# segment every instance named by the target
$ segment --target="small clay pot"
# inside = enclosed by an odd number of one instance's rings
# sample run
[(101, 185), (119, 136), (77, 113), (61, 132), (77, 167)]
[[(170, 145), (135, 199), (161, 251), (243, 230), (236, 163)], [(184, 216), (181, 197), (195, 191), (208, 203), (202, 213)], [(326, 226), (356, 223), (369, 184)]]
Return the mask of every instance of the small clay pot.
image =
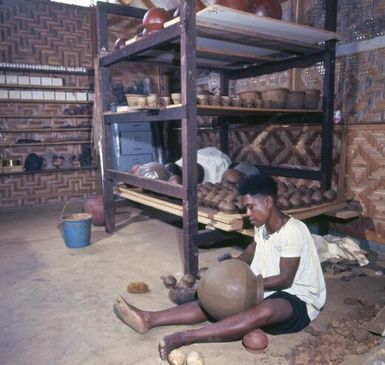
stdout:
[(104, 201), (102, 195), (94, 195), (90, 197), (85, 201), (84, 206), (84, 211), (92, 215), (92, 224), (95, 226), (103, 226), (105, 223)]
[(309, 194), (304, 194), (302, 197), (302, 203), (304, 206), (308, 206), (312, 204), (312, 202), (311, 195)]
[(301, 198), (295, 197), (293, 197), (289, 199), (289, 201), (291, 205), (294, 209), (297, 208), (299, 208), (301, 206), (302, 202)]
[(289, 209), (291, 205), (288, 199), (284, 196), (280, 196), (277, 201), (278, 205), (279, 208), (285, 210)]
[(328, 190), (323, 193), (323, 197), (328, 201), (332, 201), (336, 199), (337, 195), (337, 193), (333, 190)]
[(296, 198), (301, 200), (303, 195), (303, 193), (302, 192), (297, 190), (298, 191), (296, 191), (289, 197), (292, 198)]
[(219, 210), (224, 213), (227, 214), (233, 214), (235, 213), (237, 209), (235, 205), (232, 203), (231, 203), (224, 201), (219, 204)]
[(160, 277), (163, 282), (164, 286), (168, 289), (175, 286), (177, 282), (176, 278), (174, 276), (170, 275), (165, 275), (167, 276), (162, 276)]
[(317, 204), (321, 204), (323, 200), (323, 195), (321, 189), (317, 189), (311, 196), (311, 198), (313, 202), (313, 203)]
[(169, 13), (164, 9), (160, 8), (150, 8), (145, 14), (143, 18), (142, 23), (145, 29), (150, 32), (162, 30), (163, 28), (164, 23), (171, 19), (171, 17)]

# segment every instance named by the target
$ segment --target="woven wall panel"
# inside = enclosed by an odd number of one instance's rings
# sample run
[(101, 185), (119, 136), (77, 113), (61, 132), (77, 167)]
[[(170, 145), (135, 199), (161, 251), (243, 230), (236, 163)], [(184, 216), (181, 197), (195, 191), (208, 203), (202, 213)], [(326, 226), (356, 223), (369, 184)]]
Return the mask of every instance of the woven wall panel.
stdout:
[(0, 178), (1, 183), (0, 188), (0, 207), (9, 207), (25, 205), (30, 205), (47, 203), (55, 201), (66, 201), (70, 197), (86, 197), (92, 192), (96, 191), (96, 171), (86, 171), (66, 172), (47, 174), (36, 174), (19, 176), (13, 175)]
[(0, 48), (0, 61), (16, 63), (40, 64), (93, 67), (93, 45), (91, 29), (91, 13), (89, 9), (46, 1), (12, 0), (3, 0), (0, 4), (0, 33), (1, 37)]
[[(93, 27), (93, 15), (89, 8), (67, 5), (49, 1), (3, 0), (0, 4), (0, 61), (16, 63), (93, 67), (94, 42)], [(19, 175), (8, 175), (0, 177), (0, 207), (8, 207), (29, 204), (38, 204), (53, 201), (63, 201), (69, 198), (88, 195), (96, 191), (96, 170)], [(85, 104), (21, 103), (1, 103), (0, 127), (12, 129), (21, 128), (38, 128), (45, 125), (55, 129), (67, 125), (75, 126), (81, 123), (91, 123), (91, 119), (60, 118), (66, 108), (85, 106)], [(28, 154), (33, 152), (43, 156), (48, 150), (60, 155), (68, 153), (78, 156), (82, 147), (78, 144), (65, 145), (31, 146), (1, 149), (1, 157), (24, 160)], [(44, 140), (56, 138), (60, 140), (67, 138), (90, 140), (89, 132), (76, 132), (46, 133), (4, 134), (0, 137), (7, 143), (13, 143), (18, 138), (30, 138)], [(52, 74), (51, 76), (62, 77), (64, 86), (75, 87), (92, 87), (93, 82), (92, 77), (84, 76)], [(18, 75), (48, 76), (47, 74), (37, 73), (19, 72)], [(51, 116), (51, 119), (33, 119), (29, 116)], [(13, 119), (5, 116), (26, 117), (23, 119)], [(82, 112), (90, 114), (92, 110), (84, 110)]]

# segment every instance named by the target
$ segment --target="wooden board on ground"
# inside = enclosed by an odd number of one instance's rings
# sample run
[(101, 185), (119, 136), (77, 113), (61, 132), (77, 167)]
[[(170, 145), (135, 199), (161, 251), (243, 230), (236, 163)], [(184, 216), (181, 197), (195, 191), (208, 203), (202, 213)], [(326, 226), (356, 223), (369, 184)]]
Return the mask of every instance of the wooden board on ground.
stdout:
[(365, 324), (362, 327), (367, 330), (371, 332), (373, 332), (382, 336), (385, 336), (385, 308), (383, 308), (372, 321)]

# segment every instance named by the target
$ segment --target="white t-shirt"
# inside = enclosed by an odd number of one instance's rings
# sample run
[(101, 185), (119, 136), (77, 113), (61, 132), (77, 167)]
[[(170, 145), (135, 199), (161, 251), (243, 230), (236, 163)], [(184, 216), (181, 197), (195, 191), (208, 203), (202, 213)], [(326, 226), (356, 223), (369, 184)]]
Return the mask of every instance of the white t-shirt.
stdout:
[[(326, 300), (326, 288), (318, 254), (316, 247), (310, 232), (305, 224), (296, 218), (291, 217), (280, 230), (270, 235), (269, 239), (264, 239), (262, 233), (265, 227), (255, 228), (255, 236), (256, 248), (254, 257), (250, 267), (255, 274), (261, 274), (264, 278), (279, 275), (280, 271), (279, 265), (281, 257), (300, 257), (300, 262), (292, 286), (284, 291), (296, 296), (307, 304), (307, 311), (310, 319), (313, 320), (317, 317)], [(265, 298), (276, 291), (264, 291)]]

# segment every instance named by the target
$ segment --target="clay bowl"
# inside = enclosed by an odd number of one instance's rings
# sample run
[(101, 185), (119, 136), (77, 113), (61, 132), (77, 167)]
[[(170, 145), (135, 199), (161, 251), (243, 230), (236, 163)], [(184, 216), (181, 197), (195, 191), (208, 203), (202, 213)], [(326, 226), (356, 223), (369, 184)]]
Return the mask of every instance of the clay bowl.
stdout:
[(321, 91), (317, 89), (310, 89), (305, 91), (305, 95), (304, 106), (305, 109), (317, 109), (319, 104)]
[(277, 0), (251, 0), (250, 11), (255, 14), (259, 16), (263, 16), (277, 19), (281, 20), (282, 18), (282, 8), (280, 2)]
[(214, 4), (223, 6), (237, 10), (246, 12), (250, 12), (250, 0), (216, 0)]
[(261, 93), (257, 91), (245, 91), (238, 94), (241, 99), (244, 100), (253, 100), (260, 99), (261, 97)]
[(143, 95), (139, 94), (125, 94), (125, 96), (128, 106), (137, 106), (138, 104), (138, 98), (143, 97)]
[(161, 30), (163, 27), (164, 23), (171, 19), (171, 17), (169, 13), (164, 9), (160, 8), (150, 8), (145, 14), (142, 21), (143, 26), (151, 33), (152, 32)]

